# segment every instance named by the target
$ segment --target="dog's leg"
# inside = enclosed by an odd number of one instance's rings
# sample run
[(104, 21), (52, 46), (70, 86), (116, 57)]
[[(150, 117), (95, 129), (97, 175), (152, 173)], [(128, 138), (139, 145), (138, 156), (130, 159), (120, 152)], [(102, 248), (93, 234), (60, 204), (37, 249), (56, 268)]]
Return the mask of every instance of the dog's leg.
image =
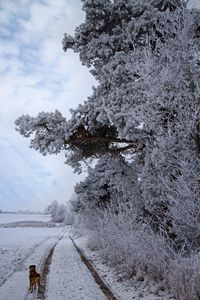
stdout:
[(33, 286), (31, 280), (30, 281), (30, 285), (29, 290), (31, 294), (33, 291)]

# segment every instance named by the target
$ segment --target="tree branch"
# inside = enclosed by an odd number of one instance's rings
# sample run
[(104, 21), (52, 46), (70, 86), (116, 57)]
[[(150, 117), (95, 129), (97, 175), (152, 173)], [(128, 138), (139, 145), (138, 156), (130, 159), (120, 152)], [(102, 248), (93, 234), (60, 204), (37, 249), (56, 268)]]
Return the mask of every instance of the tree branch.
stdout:
[(65, 144), (74, 144), (82, 142), (93, 142), (110, 143), (124, 143), (133, 144), (133, 141), (124, 139), (113, 138), (109, 137), (110, 138), (104, 137), (100, 137), (92, 136), (90, 137), (80, 137), (73, 139), (69, 139), (64, 141)]
[(120, 153), (130, 149), (135, 148), (135, 149), (138, 148), (138, 145), (134, 144), (130, 144), (124, 147), (118, 148), (116, 148), (110, 149), (110, 152), (113, 153)]

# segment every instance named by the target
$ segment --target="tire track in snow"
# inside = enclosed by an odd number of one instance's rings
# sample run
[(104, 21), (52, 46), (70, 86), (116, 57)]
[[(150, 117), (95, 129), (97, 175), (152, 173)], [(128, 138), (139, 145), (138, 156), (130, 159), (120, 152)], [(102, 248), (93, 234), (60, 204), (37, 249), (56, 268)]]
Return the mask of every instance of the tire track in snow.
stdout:
[[(54, 251), (59, 242), (66, 236), (67, 232), (66, 232), (59, 238), (57, 242), (52, 245), (54, 246), (52, 246), (46, 250), (41, 259), (39, 264), (38, 265), (38, 271), (41, 275), (41, 285), (39, 291), (36, 291), (32, 293), (29, 293), (29, 289), (27, 287), (27, 290), (24, 296), (23, 300), (37, 300), (35, 299), (45, 300), (46, 293), (46, 289), (48, 282), (48, 275), (50, 271), (50, 268)], [(108, 300), (118, 300), (118, 299), (114, 294), (111, 289), (100, 276), (90, 261), (86, 256), (82, 250), (77, 246), (72, 238), (68, 235), (72, 242), (81, 259), (81, 260), (88, 269), (93, 277), (95, 281)]]
[(118, 299), (114, 294), (108, 284), (104, 281), (96, 270), (92, 263), (91, 262), (86, 256), (82, 250), (78, 247), (71, 236), (69, 234), (69, 237), (73, 243), (74, 246), (80, 257), (82, 261), (86, 266), (92, 275), (95, 281), (104, 294), (107, 298), (109, 300), (118, 300)]
[(23, 267), (12, 274), (0, 288), (0, 299), (5, 300), (18, 299), (19, 300), (37, 299), (36, 297), (36, 293), (30, 294), (29, 295), (29, 291), (28, 287), (29, 285), (28, 272), (28, 266), (34, 262), (38, 267), (39, 272), (40, 272), (40, 268), (42, 268), (42, 264), (48, 256), (53, 246), (60, 240), (63, 235), (63, 232), (62, 234), (56, 235), (51, 237), (47, 239), (26, 258), (27, 259), (23, 261)]
[(64, 233), (58, 240), (54, 245), (47, 249), (43, 255), (38, 265), (38, 272), (40, 273), (41, 277), (41, 284), (39, 290), (30, 294), (29, 289), (28, 287), (27, 290), (24, 296), (23, 300), (30, 300), (37, 299), (44, 300), (45, 298), (46, 286), (48, 279), (47, 281), (49, 270), (50, 272), (50, 267), (54, 250), (57, 245), (60, 241), (65, 235), (67, 233)]
[(28, 252), (23, 258), (17, 265), (9, 275), (5, 278), (4, 278), (0, 284), (0, 287), (2, 287), (10, 277), (14, 275), (14, 273), (18, 272), (23, 270), (24, 266), (24, 265), (26, 261), (38, 247), (42, 246), (46, 241), (50, 239), (48, 236), (47, 238), (46, 238), (39, 243), (35, 244)]

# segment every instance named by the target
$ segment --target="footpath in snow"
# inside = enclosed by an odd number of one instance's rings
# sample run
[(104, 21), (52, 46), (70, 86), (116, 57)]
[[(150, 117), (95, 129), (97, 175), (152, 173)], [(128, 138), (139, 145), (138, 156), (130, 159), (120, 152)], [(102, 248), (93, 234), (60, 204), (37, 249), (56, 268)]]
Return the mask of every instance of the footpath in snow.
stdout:
[[(67, 233), (63, 237), (63, 232), (64, 228), (53, 228), (47, 230), (47, 237), (41, 242), (33, 248), (31, 253), (24, 252), (23, 260), (23, 264), (13, 270), (1, 284), (0, 289), (0, 300), (9, 300), (13, 299), (18, 300), (32, 300), (36, 299), (61, 300), (82, 300), (105, 300), (107, 299), (94, 280), (91, 274), (81, 259)], [(33, 294), (29, 293), (28, 288), (29, 283), (28, 274), (28, 266), (33, 263), (37, 265), (37, 270), (42, 276), (42, 284), (40, 293), (34, 292)], [(17, 232), (18, 228), (4, 229), (1, 230), (11, 230), (11, 234)], [(41, 230), (40, 228), (32, 228), (33, 232), (37, 231), (38, 235)], [(53, 235), (48, 238), (49, 234), (49, 230), (52, 230)], [(10, 248), (4, 243), (5, 251), (6, 251)], [(19, 254), (18, 251), (16, 251), (16, 260)]]
[(57, 245), (54, 250), (47, 285), (47, 292), (46, 299), (49, 300), (99, 300), (105, 300), (107, 299), (104, 295), (100, 289), (96, 284), (92, 276), (85, 265), (83, 263), (72, 242), (66, 235)]

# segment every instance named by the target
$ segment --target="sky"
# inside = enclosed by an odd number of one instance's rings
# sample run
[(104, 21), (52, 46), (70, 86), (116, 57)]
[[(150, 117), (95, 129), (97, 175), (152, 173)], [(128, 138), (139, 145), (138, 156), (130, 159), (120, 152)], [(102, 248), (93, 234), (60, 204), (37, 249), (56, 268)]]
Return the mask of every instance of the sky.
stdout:
[(73, 173), (72, 169), (64, 163), (64, 154), (44, 156), (29, 147), (29, 140), (22, 137), (16, 132), (14, 123), (15, 119), (23, 114), (29, 114), (34, 117), (41, 111), (51, 112), (57, 109), (66, 117), (70, 117), (69, 108), (75, 108), (89, 96), (95, 83), (87, 68), (81, 65), (78, 54), (74, 54), (71, 50), (65, 53), (62, 48), (62, 41), (64, 33), (73, 34), (75, 29), (84, 19), (84, 15), (81, 9), (81, 0), (0, 0), (0, 208), (4, 211), (28, 210), (42, 211), (54, 200), (64, 203), (71, 197), (74, 185), (84, 178), (85, 174), (79, 176)]
[[(59, 155), (44, 156), (29, 148), (29, 141), (18, 134), (15, 130), (14, 120), (24, 113), (35, 117), (40, 111), (54, 111), (58, 109), (65, 117), (70, 118), (69, 108), (75, 108), (91, 94), (95, 82), (87, 68), (81, 65), (78, 55), (69, 50), (66, 54), (62, 49), (62, 41), (64, 33), (73, 34), (75, 29), (84, 19), (84, 14), (81, 9), (81, 0), (0, 0), (0, 208), (4, 211), (27, 210), (42, 211), (54, 200), (64, 203), (71, 197), (75, 184), (84, 178), (85, 174), (79, 175), (74, 174), (72, 169), (64, 163), (65, 159), (63, 153)], [(190, 0), (191, 6), (200, 6), (200, 0)]]

